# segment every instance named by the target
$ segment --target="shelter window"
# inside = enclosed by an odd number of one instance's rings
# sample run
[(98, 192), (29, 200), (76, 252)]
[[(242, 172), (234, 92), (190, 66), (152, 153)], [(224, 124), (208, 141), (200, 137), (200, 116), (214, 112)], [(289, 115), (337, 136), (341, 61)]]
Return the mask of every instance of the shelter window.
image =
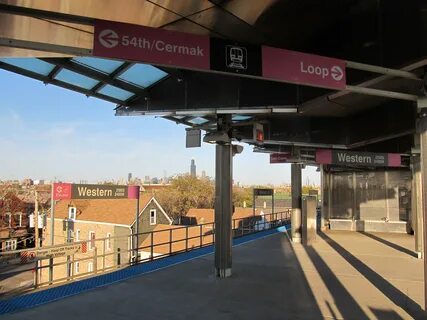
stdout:
[(135, 85), (142, 87), (148, 87), (152, 85), (162, 79), (168, 75), (167, 73), (153, 66), (145, 64), (136, 64), (131, 67), (123, 73), (122, 73), (118, 79), (122, 80)]

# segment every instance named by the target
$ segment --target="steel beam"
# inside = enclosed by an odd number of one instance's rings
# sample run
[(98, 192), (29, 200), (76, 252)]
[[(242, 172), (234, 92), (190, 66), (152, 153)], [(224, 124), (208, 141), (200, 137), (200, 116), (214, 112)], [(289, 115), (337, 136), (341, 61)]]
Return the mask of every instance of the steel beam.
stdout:
[(51, 79), (47, 76), (45, 76), (20, 68), (1, 62), (0, 63), (0, 68), (8, 71), (12, 72), (44, 82), (46, 84), (51, 84), (67, 89), (81, 93), (87, 96), (91, 96), (111, 102), (117, 104), (122, 105), (126, 104), (122, 101), (99, 93), (94, 93), (89, 90), (76, 86), (60, 81), (53, 79)]
[[(216, 164), (215, 187), (215, 272), (217, 277), (224, 278), (231, 276), (232, 258), (232, 148), (231, 143), (217, 143), (216, 148)], [(228, 131), (231, 127), (231, 115), (218, 116), (218, 131)]]
[(301, 235), (302, 223), (302, 188), (302, 168), (301, 164), (291, 164), (291, 188), (292, 206), (291, 227), (291, 231), (292, 241), (296, 243), (301, 243), (302, 233)]
[[(420, 135), (420, 142), (421, 162), (420, 169), (421, 167), (422, 184), (421, 188), (422, 192), (423, 223), (423, 240), (424, 248), (427, 248), (427, 234), (426, 236), (427, 226), (426, 224), (427, 220), (427, 109), (423, 108), (424, 109), (420, 109), (420, 116), (418, 124), (418, 128)], [(427, 305), (427, 258), (425, 253), (424, 255), (424, 288), (425, 310)], [(418, 102), (418, 106), (421, 106), (426, 103), (421, 98)]]
[[(136, 94), (137, 93), (142, 91), (142, 88), (119, 79), (115, 78), (119, 73), (112, 72), (114, 73), (112, 75), (108, 75), (85, 66), (79, 64), (67, 58), (40, 58), (40, 60), (53, 64), (60, 66), (69, 70), (97, 80), (103, 83), (118, 87)], [(124, 68), (120, 68), (120, 72), (124, 72), (129, 66), (127, 63)]]

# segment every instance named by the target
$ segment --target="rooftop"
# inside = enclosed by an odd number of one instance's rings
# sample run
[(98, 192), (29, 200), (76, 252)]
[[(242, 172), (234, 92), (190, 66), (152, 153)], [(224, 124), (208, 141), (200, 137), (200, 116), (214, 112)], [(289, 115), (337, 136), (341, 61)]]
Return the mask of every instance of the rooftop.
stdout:
[[(55, 206), (55, 218), (64, 219), (68, 218), (68, 206), (74, 206), (77, 208), (77, 213), (76, 220), (92, 221), (126, 225), (132, 225), (135, 220), (136, 201), (133, 199), (93, 199), (89, 200), (59, 200)], [(141, 194), (140, 199), (140, 210), (143, 210), (153, 197), (151, 194)]]
[(314, 246), (306, 247), (299, 244), (291, 244), (287, 235), (283, 233), (276, 234), (235, 247), (233, 255), (233, 277), (219, 281), (212, 273), (213, 255), (208, 255), (167, 268), (21, 312), (8, 315), (9, 320), (41, 318), (48, 320), (85, 318), (89, 313), (99, 319), (127, 319), (141, 315), (146, 319), (198, 319), (203, 315), (204, 319), (317, 319), (323, 318), (340, 319), (426, 319), (419, 307), (423, 307), (423, 263), (412, 255), (413, 237), (400, 234), (370, 234), (338, 232), (329, 232), (321, 234)]

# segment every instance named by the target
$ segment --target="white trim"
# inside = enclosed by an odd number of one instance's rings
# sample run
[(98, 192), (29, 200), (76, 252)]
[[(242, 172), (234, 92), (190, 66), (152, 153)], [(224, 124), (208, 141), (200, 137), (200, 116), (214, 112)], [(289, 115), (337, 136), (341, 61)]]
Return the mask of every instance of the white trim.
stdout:
[[(162, 207), (155, 198), (156, 197), (152, 196), (145, 206), (141, 209), (139, 214), (138, 217), (140, 217), (144, 211), (153, 200), (157, 206), (167, 219), (169, 221), (169, 225), (172, 225), (173, 220), (168, 216)], [(136, 220), (133, 220), (131, 227), (136, 223)]]
[(80, 229), (76, 229), (75, 234), (74, 241), (76, 242), (80, 241)]
[(167, 219), (169, 221), (170, 225), (171, 225), (173, 221), (166, 213), (162, 207), (154, 197), (152, 198), (157, 205), (159, 207), (161, 211)]
[[(150, 209), (149, 221), (150, 225), (157, 225), (157, 210), (155, 209)], [(153, 212), (154, 214), (152, 217)], [(153, 222), (152, 220), (153, 217)]]
[(5, 248), (4, 246), (5, 251), (15, 251), (17, 247), (17, 239), (9, 239), (5, 241)]
[(80, 263), (79, 262), (75, 262), (75, 271), (74, 269), (75, 273), (75, 274), (79, 274), (80, 272)]
[(88, 272), (93, 272), (93, 262), (88, 262)]
[(22, 227), (22, 215), (24, 214), (20, 213), (19, 214), (19, 227)]
[(68, 207), (68, 219), (75, 221), (77, 216), (77, 209), (74, 205), (73, 207)]
[[(96, 224), (100, 224), (104, 225), (117, 226), (129, 228), (130, 226), (131, 225), (123, 224), (119, 224), (103, 222), (94, 221), (78, 220), (74, 220), (74, 223), (79, 223)], [(53, 220), (62, 222), (65, 219), (61, 218), (56, 218)], [(50, 222), (51, 217), (47, 218)]]

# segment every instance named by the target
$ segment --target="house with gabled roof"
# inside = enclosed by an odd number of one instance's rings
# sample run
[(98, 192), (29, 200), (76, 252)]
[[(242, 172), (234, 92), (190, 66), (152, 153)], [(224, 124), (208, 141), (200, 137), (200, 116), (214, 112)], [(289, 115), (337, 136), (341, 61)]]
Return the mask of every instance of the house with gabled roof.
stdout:
[[(87, 200), (60, 200), (55, 204), (54, 213), (54, 245), (85, 241), (87, 242), (87, 252), (75, 254), (71, 260), (84, 259), (95, 255), (103, 257), (72, 262), (70, 267), (63, 265), (55, 267), (54, 274), (54, 279), (64, 278), (68, 276), (77, 277), (90, 274), (96, 270), (107, 270), (129, 262), (133, 257), (133, 249), (135, 245), (131, 237), (136, 227), (136, 207), (137, 201), (133, 199), (91, 199)], [(154, 195), (141, 193), (139, 203), (139, 233), (151, 232), (159, 225), (172, 225), (172, 219), (165, 211), (157, 200)], [(49, 215), (43, 241), (43, 246), (50, 246), (50, 224), (51, 218)], [(42, 282), (47, 280), (47, 268), (43, 268), (40, 277)], [(64, 262), (66, 258), (55, 258), (55, 263)], [(146, 235), (139, 236), (139, 244), (145, 239)]]

